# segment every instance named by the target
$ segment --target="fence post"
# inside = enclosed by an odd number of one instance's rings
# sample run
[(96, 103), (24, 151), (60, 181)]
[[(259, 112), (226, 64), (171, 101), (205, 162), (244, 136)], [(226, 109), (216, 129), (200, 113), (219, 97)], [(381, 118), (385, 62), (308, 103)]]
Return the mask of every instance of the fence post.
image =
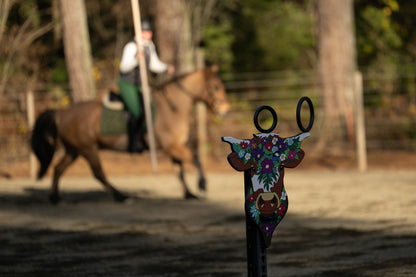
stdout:
[[(35, 120), (35, 112), (34, 95), (33, 90), (29, 89), (27, 92), (26, 99), (27, 112), (28, 128), (31, 132), (33, 129), (34, 124)], [(30, 178), (34, 179), (36, 174), (36, 159), (33, 153), (31, 152), (30, 151), (29, 162), (29, 170)]]
[(207, 109), (205, 104), (203, 103), (197, 103), (196, 106), (197, 128), (197, 140), (198, 154), (201, 164), (204, 165), (206, 164), (207, 154), (207, 145), (206, 147), (207, 141)]
[(356, 71), (355, 74), (355, 110), (356, 136), (356, 147), (358, 163), (358, 171), (363, 172), (367, 170), (367, 158), (366, 141), (365, 118), (364, 108), (363, 93), (363, 80), (361, 72)]

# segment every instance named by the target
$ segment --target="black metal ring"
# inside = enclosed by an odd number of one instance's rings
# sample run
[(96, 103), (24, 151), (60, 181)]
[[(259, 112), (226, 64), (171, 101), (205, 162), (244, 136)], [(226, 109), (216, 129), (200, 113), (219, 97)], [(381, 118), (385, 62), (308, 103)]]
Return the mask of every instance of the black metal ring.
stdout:
[[(305, 97), (300, 98), (300, 99), (298, 102), (296, 114), (296, 118), (298, 126), (302, 132), (308, 132), (312, 128), (314, 121), (314, 109), (313, 104), (310, 98), (305, 96)], [(301, 112), (301, 108), (304, 101), (305, 101), (308, 103), (310, 115), (308, 127), (306, 128), (305, 129), (302, 123), (300, 114)]]
[[(274, 111), (272, 107), (265, 105), (263, 106), (261, 106), (255, 111), (253, 120), (255, 125), (257, 129), (258, 130), (263, 133), (269, 133), (273, 131), (277, 125), (278, 120), (276, 112)], [(272, 114), (273, 120), (272, 126), (268, 129), (263, 129), (258, 122), (258, 117), (260, 113), (263, 110), (267, 110)]]

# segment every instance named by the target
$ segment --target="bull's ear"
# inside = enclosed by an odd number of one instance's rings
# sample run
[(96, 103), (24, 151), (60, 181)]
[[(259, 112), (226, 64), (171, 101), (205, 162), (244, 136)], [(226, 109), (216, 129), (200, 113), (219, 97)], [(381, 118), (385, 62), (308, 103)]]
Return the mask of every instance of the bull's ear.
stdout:
[(229, 143), (233, 152), (238, 152), (238, 148), (241, 142), (245, 141), (243, 140), (238, 139), (231, 137), (221, 137), (222, 141)]
[(296, 158), (293, 160), (288, 159), (283, 161), (282, 164), (285, 167), (289, 168), (293, 168), (299, 165), (303, 159), (305, 154), (305, 153), (302, 149), (299, 149), (298, 153), (297, 151), (297, 158)]
[(239, 153), (237, 153), (241, 150), (240, 145), (243, 142), (248, 144), (249, 142), (248, 140), (244, 140), (236, 139), (232, 137), (222, 137), (222, 140), (230, 144), (232, 152), (227, 158), (227, 159), (232, 167), (238, 171), (244, 171), (251, 168), (251, 163), (249, 162), (245, 162), (239, 158)]
[(251, 163), (245, 163), (240, 159), (239, 158), (238, 153), (234, 152), (230, 154), (229, 154), (227, 158), (228, 161), (233, 168), (238, 171), (243, 171), (247, 170), (251, 168)]
[(282, 160), (282, 165), (289, 168), (293, 168), (299, 165), (300, 163), (303, 159), (305, 154), (303, 150), (300, 148), (302, 142), (305, 138), (309, 137), (310, 133), (306, 132), (302, 133), (295, 136), (284, 139), (284, 140), (287, 145), (289, 151), (287, 151), (288, 155), (287, 155), (285, 160), (283, 162)]

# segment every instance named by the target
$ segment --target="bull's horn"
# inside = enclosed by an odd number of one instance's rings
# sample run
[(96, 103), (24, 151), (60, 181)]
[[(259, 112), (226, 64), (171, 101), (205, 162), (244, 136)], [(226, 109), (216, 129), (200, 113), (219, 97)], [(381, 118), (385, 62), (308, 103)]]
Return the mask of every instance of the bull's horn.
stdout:
[(310, 133), (309, 132), (305, 132), (303, 133), (302, 133), (296, 136), (297, 137), (298, 137), (300, 141), (301, 141), (306, 138), (310, 136)]
[(231, 137), (222, 137), (222, 139), (225, 143), (226, 142), (233, 144), (236, 143), (234, 144), (239, 144), (239, 143), (244, 140), (242, 140)]

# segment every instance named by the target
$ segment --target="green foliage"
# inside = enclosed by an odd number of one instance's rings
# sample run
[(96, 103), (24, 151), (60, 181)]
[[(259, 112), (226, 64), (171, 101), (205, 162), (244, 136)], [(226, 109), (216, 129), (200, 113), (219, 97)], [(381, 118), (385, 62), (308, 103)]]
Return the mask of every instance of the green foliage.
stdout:
[(206, 43), (205, 50), (205, 58), (210, 61), (217, 64), (221, 64), (221, 70), (227, 72), (232, 71), (232, 65), (234, 56), (231, 50), (231, 46), (233, 42), (234, 38), (231, 33), (231, 22), (227, 21), (222, 21), (215, 25), (211, 23), (206, 26), (203, 32), (203, 38)]
[(51, 82), (54, 83), (63, 83), (68, 81), (68, 76), (66, 68), (66, 64), (64, 59), (59, 59), (51, 70)]
[(204, 38), (209, 46), (207, 52), (210, 58), (225, 63), (228, 70), (228, 63), (233, 62), (233, 71), (246, 71), (250, 72), (257, 71), (287, 69), (310, 68), (315, 65), (315, 37), (312, 32), (313, 21), (310, 15), (313, 7), (308, 3), (286, 1), (250, 0), (234, 1), (219, 4), (214, 17), (206, 29)]
[[(218, 64), (224, 73), (244, 72), (261, 72), (271, 70), (297, 71), (307, 69), (317, 69), (317, 46), (315, 1), (305, 0), (228, 0), (217, 2), (209, 22), (202, 32), (205, 45), (205, 58)], [(416, 20), (412, 1), (404, 0), (354, 0), (358, 65), (361, 70), (368, 73), (381, 73), (390, 76), (397, 74), (416, 74), (416, 68), (404, 68), (403, 64), (414, 64), (416, 57)], [(116, 2), (109, 0), (97, 1), (85, 0), (87, 9), (93, 55), (96, 63), (112, 60), (119, 57), (122, 44), (132, 36), (132, 26), (130, 2), (125, 0)], [(15, 78), (20, 67), (20, 73), (30, 75), (33, 70), (23, 70), (29, 64), (39, 64), (39, 82), (65, 82), (67, 79), (63, 55), (62, 37), (54, 37), (60, 33), (51, 31), (37, 39), (27, 50), (15, 48), (16, 57), (9, 69)], [(17, 36), (18, 31), (29, 27), (32, 32), (54, 20), (52, 12), (52, 0), (17, 0), (8, 17), (0, 53), (7, 53), (13, 37)], [(408, 78), (399, 84), (391, 84), (388, 79), (370, 82), (370, 89), (386, 94), (389, 87), (398, 85), (403, 93), (408, 93), (416, 103), (415, 81)], [(110, 79), (117, 75), (112, 68), (102, 72), (113, 72), (112, 76), (103, 76), (103, 79)], [(24, 35), (20, 38), (24, 40), (29, 35)], [(298, 82), (300, 77), (293, 77)], [(23, 62), (28, 60), (32, 63)]]
[[(402, 45), (402, 41), (398, 33), (398, 26), (393, 22), (391, 17), (393, 10), (390, 6), (385, 6), (380, 8), (366, 4), (356, 11), (356, 20), (358, 60), (359, 65), (371, 65), (373, 62), (378, 63), (386, 63), (390, 62), (379, 55), (394, 57), (397, 50), (399, 50)], [(382, 2), (388, 2), (393, 5), (394, 9), (398, 9), (396, 1), (388, 1), (386, 0)]]
[[(413, 76), (416, 74), (416, 69), (413, 65), (416, 58), (416, 53), (414, 46), (416, 35), (415, 29), (416, 21), (414, 14), (414, 5), (412, 1), (400, 0), (355, 0), (355, 17), (358, 66), (365, 73), (366, 77), (365, 89), (378, 96), (370, 101), (374, 108), (381, 107), (386, 111), (393, 112), (411, 110), (416, 103), (416, 83)], [(407, 103), (404, 105), (393, 100), (400, 95), (407, 95), (408, 99)], [(398, 104), (400, 108), (396, 107)]]
[(270, 70), (279, 69), (312, 68), (315, 64), (316, 60), (308, 60), (308, 53), (314, 52), (315, 42), (315, 38), (311, 31), (313, 22), (311, 17), (307, 12), (307, 7), (303, 7), (295, 2), (277, 2), (270, 2), (270, 7), (265, 11), (263, 16), (256, 18), (256, 24), (258, 32), (259, 45), (263, 49), (265, 54), (264, 67)]

